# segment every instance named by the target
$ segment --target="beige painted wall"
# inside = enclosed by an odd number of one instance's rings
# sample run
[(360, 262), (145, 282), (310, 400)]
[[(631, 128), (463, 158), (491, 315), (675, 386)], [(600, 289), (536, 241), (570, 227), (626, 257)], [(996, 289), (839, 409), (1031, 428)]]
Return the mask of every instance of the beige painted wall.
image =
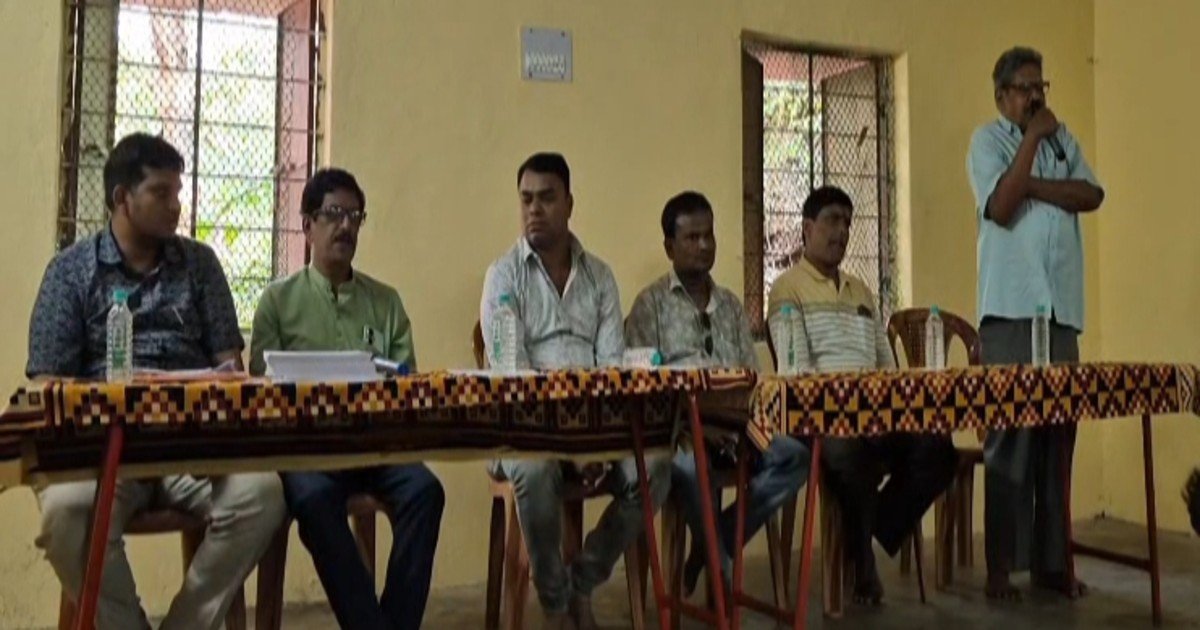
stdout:
[[(1200, 241), (1193, 236), (1200, 204), (1190, 187), (1200, 156), (1200, 124), (1193, 106), (1200, 90), (1191, 78), (1200, 64), (1200, 46), (1191, 27), (1200, 22), (1200, 4), (1187, 0), (1166, 0), (1144, 3), (1098, 0), (1095, 8), (1096, 52), (1095, 74), (1098, 164), (1108, 196), (1100, 218), (1101, 334), (1104, 358), (1200, 362), (1200, 339), (1196, 326), (1200, 303)], [(1174, 529), (1188, 529), (1186, 511), (1178, 493), (1190, 469), (1199, 463), (1200, 426), (1193, 417), (1158, 419), (1154, 422), (1157, 490), (1160, 525)], [(1104, 503), (1114, 516), (1145, 522), (1139, 421), (1126, 420), (1109, 425), (1104, 440), (1105, 477)]]
[[(23, 371), (29, 313), (46, 263), (52, 253), (57, 195), (58, 112), (62, 10), (58, 3), (0, 0), (0, 71), (0, 85), (7, 86), (0, 101), (0, 146), (7, 148), (0, 160), (0, 189), (8, 191), (2, 212), (8, 228), (0, 232), (0, 254), (6, 297), (0, 304), (0, 325), (11, 333), (0, 337), (0, 373), (6, 388), (20, 381)], [(7, 578), (0, 582), (0, 627), (17, 627), (49, 623), (54, 619), (48, 612), (54, 589), (54, 576), (33, 547), (37, 510), (31, 493), (23, 488), (0, 494), (0, 511), (5, 521), (0, 541), (0, 563)]]
[[(355, 171), (368, 192), (371, 218), (361, 240), (360, 267), (400, 289), (414, 322), (418, 352), (425, 368), (469, 365), (469, 330), (476, 317), (484, 268), (516, 238), (515, 166), (529, 153), (546, 148), (563, 151), (574, 169), (575, 229), (586, 245), (613, 265), (627, 307), (638, 289), (666, 269), (656, 225), (663, 201), (683, 188), (700, 188), (715, 203), (720, 244), (717, 279), (737, 290), (741, 285), (739, 36), (746, 29), (800, 42), (883, 52), (897, 57), (903, 293), (911, 303), (936, 303), (970, 317), (974, 314), (975, 226), (963, 160), (971, 130), (994, 116), (989, 74), (997, 53), (1020, 41), (1046, 53), (1054, 107), (1095, 158), (1092, 69), (1093, 18), (1090, 0), (956, 1), (686, 0), (586, 2), (575, 0), (474, 1), (449, 8), (441, 2), (339, 1), (334, 16), (326, 145), (331, 162)], [(0, 145), (9, 148), (0, 177), (13, 202), (4, 206), (18, 229), (0, 233), (0, 266), (9, 278), (9, 298), (0, 303), (0, 321), (13, 333), (0, 342), (0, 373), (11, 386), (20, 378), (29, 308), (42, 269), (52, 253), (53, 218), (57, 191), (57, 106), (62, 12), (55, 1), (0, 0), (0, 85), (22, 85), (0, 99)], [(28, 489), (0, 494), (6, 526), (0, 541), (0, 573), (24, 578), (0, 581), (0, 626), (53, 624), (56, 584), (32, 546), (38, 512)], [(449, 493), (436, 570), (438, 586), (482, 581), (487, 500), (480, 464), (434, 464)], [(519, 28), (528, 25), (565, 27), (574, 33), (575, 81), (566, 85), (524, 82), (518, 75)], [(161, 614), (178, 582), (176, 540), (167, 537), (128, 545), (146, 606)], [(1102, 433), (1085, 430), (1077, 464), (1076, 513), (1089, 515), (1102, 509)], [(294, 537), (287, 584), (289, 600), (323, 598), (306, 555)], [(1085, 221), (1090, 331), (1100, 329), (1095, 220)], [(1099, 357), (1098, 335), (1087, 335), (1084, 356)]]

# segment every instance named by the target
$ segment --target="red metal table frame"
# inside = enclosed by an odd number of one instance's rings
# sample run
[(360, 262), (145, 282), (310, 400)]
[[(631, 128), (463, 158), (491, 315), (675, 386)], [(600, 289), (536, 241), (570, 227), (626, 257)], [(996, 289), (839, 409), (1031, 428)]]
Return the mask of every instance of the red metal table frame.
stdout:
[[(1074, 555), (1086, 555), (1150, 573), (1152, 620), (1157, 627), (1162, 621), (1152, 445), (1151, 417), (1157, 413), (1189, 413), (1200, 415), (1200, 402), (1194, 398), (1199, 385), (1195, 366), (1128, 364), (1084, 364), (1036, 368), (1028, 366), (978, 366), (932, 376), (910, 373), (903, 392), (911, 394), (913, 383), (926, 378), (947, 381), (957, 378), (982, 380), (990, 370), (1001, 377), (1033, 383), (1045, 389), (1074, 386), (1072, 378), (1093, 384), (1093, 372), (1116, 374), (1150, 391), (1086, 392), (1050, 393), (1018, 402), (1031, 410), (1040, 405), (1048, 417), (1039, 416), (988, 426), (983, 417), (973, 416), (959, 425), (933, 415), (933, 426), (920, 427), (901, 421), (897, 430), (946, 432), (963, 429), (1077, 425), (1085, 420), (1141, 415), (1148, 549), (1148, 557), (1137, 557), (1078, 543), (1072, 536), (1070, 505), (1071, 471), (1068, 457), (1063, 457), (1063, 478), (1066, 506), (1064, 523), (1068, 539), (1066, 564), (1071, 593), (1077, 592)], [(831, 435), (844, 436), (882, 432), (878, 426), (862, 433), (845, 425), (839, 433), (811, 425), (788, 432), (799, 437), (812, 437), (812, 460), (807, 488), (795, 609), (789, 612), (750, 596), (743, 591), (745, 511), (744, 499), (747, 492), (746, 457), (739, 457), (737, 485), (738, 503), (733, 582), (730, 605), (733, 630), (739, 629), (742, 606), (790, 623), (797, 630), (806, 628), (813, 541), (813, 522), (821, 470), (819, 465), (822, 439)], [(854, 374), (797, 377), (831, 382), (830, 390), (840, 397), (855, 379), (869, 378), (870, 372)], [(1069, 403), (1090, 403), (1120, 394), (1138, 400), (1121, 399), (1127, 407), (1097, 405), (1088, 409), (1095, 415), (1068, 416), (1081, 413), (1077, 406), (1061, 404), (1070, 396)], [(877, 381), (867, 385), (878, 387), (881, 381), (905, 379), (898, 372), (874, 373)], [(760, 432), (756, 440), (761, 448), (771, 436), (760, 433), (767, 424), (754, 419)], [(949, 402), (946, 408), (978, 411), (972, 406)], [(833, 405), (832, 415), (846, 416), (848, 412)], [(1178, 397), (1167, 401), (1156, 396), (1165, 392)], [(922, 412), (940, 407), (925, 402)], [(1146, 384), (1150, 380), (1163, 385), (1157, 390)], [(912, 412), (901, 404), (898, 410)], [(1069, 448), (1063, 439), (1061, 448)]]
[[(93, 629), (106, 545), (102, 543), (108, 539), (118, 470), (124, 445), (125, 427), (118, 421), (109, 427), (90, 530), (86, 567), (76, 622), (77, 630)], [(650, 569), (661, 629), (670, 627), (670, 610), (676, 608), (689, 615), (713, 623), (722, 630), (728, 627), (724, 604), (725, 598), (720, 580), (714, 581), (716, 611), (708, 611), (668, 597), (664, 583), (658, 546), (653, 525), (655, 510), (648, 483), (643, 418), (635, 417), (632, 423), (632, 443), (643, 504), (643, 522), (647, 538)], [(707, 567), (714, 575), (718, 574), (720, 563), (717, 546), (717, 535), (712, 502), (708, 493), (701, 492)], [(688, 394), (689, 417), (694, 438), (699, 481), (703, 488), (709, 483), (699, 408), (695, 394)]]
[[(618, 412), (629, 421), (620, 427), (598, 421), (598, 437), (560, 434), (555, 431), (514, 441), (506, 431), (517, 430), (512, 426), (473, 426), (474, 432), (449, 424), (455, 429), (453, 439), (437, 427), (420, 426), (402, 438), (395, 437), (400, 425), (373, 427), (372, 437), (382, 444), (373, 444), (354, 431), (352, 439), (338, 433), (335, 456), (322, 455), (329, 446), (322, 441), (330, 434), (312, 422), (307, 431), (292, 426), (286, 438), (304, 441), (306, 455), (287, 465), (311, 468), (346, 467), (348, 457), (353, 460), (356, 454), (375, 455), (384, 454), (409, 460), (458, 458), (478, 459), (502, 456), (558, 457), (591, 460), (632, 452), (635, 456), (643, 499), (643, 514), (649, 540), (649, 559), (653, 573), (654, 593), (660, 608), (660, 619), (667, 619), (669, 609), (653, 527), (654, 507), (648, 488), (646, 461), (647, 448), (669, 446), (680, 398), (686, 399), (693, 430), (699, 428), (699, 411), (695, 391), (705, 389), (719, 371), (690, 371), (686, 374), (664, 370), (653, 371), (608, 370), (597, 376), (575, 372), (552, 378), (541, 376), (525, 379), (539, 382), (535, 394), (515, 395), (507, 382), (491, 389), (486, 401), (474, 409), (490, 409), (497, 415), (510, 405), (575, 405), (573, 413), (585, 413), (589, 423), (595, 418), (609, 418)], [(144, 425), (165, 426), (186, 421), (197, 427), (200, 419), (188, 416), (201, 408), (195, 400), (209, 394), (193, 390), (218, 386), (203, 384), (192, 386), (169, 384), (176, 389), (168, 393), (144, 391), (157, 386), (141, 384), (137, 392), (108, 390), (99, 392), (100, 397), (138, 397), (138, 405), (151, 398), (153, 422), (145, 422), (146, 414), (136, 415), (139, 432), (133, 433), (124, 416), (111, 410), (121, 405), (93, 405), (87, 395), (96, 396), (95, 387), (103, 390), (105, 386), (92, 384), (90, 393), (73, 390), (75, 405), (64, 404), (63, 385), (46, 385), (39, 398), (45, 409), (22, 408), (13, 413), (0, 414), (0, 455), (12, 458), (14, 445), (20, 445), (21, 450), (37, 452), (40, 466), (43, 453), (48, 464), (39, 474), (51, 476), (93, 467), (86, 453), (102, 453), (90, 533), (85, 575), (76, 621), (76, 628), (93, 628), (104, 558), (105, 542), (108, 537), (118, 473), (140, 475), (182, 472), (214, 474), (211, 461), (161, 459), (155, 445), (166, 445), (161, 434), (155, 437), (143, 431)], [(202, 442), (209, 449), (235, 439), (241, 447), (232, 465), (234, 470), (275, 469), (279, 460), (257, 458), (247, 463), (253, 449), (279, 448), (280, 434), (270, 436), (268, 431), (251, 431), (251, 439), (239, 432), (226, 430), (182, 437), (167, 431), (167, 435), (190, 449), (193, 442)], [(346, 395), (347, 384), (337, 384), (344, 391), (336, 392), (324, 384), (312, 384), (304, 388), (313, 398), (304, 398), (304, 404), (329, 410), (320, 412), (348, 428), (369, 414), (361, 406), (348, 406), (352, 398), (354, 405), (379, 403), (376, 398), (364, 397), (361, 388), (355, 386), (351, 395)], [(452, 380), (455, 397), (463, 393), (473, 401), (479, 400), (479, 380), (491, 378), (469, 375), (464, 378), (440, 376), (441, 400), (449, 399)], [(411, 405), (424, 413), (437, 407), (429, 400), (440, 400), (429, 393), (431, 386), (427, 381), (413, 385), (414, 392), (404, 391), (405, 400), (392, 407)], [(104, 427), (102, 442), (93, 430), (77, 437), (74, 431), (60, 434), (51, 429), (48, 437), (43, 429), (69, 423), (81, 428), (101, 422), (91, 415), (94, 408), (105, 408), (101, 413)], [(707, 505), (705, 526), (709, 567), (714, 570), (719, 566), (715, 521), (711, 518), (712, 506)], [(724, 371), (723, 376), (736, 385), (748, 388), (755, 380), (752, 372)], [(424, 439), (431, 446), (413, 448), (412, 452), (402, 452), (405, 445)], [(703, 479), (707, 479), (707, 459), (701, 448), (698, 453)], [(63, 418), (70, 415), (67, 409), (82, 409), (86, 418)], [(173, 395), (169, 413), (163, 415), (160, 402)], [(724, 629), (727, 618), (722, 608), (713, 616)], [(656, 422), (648, 431), (647, 419), (657, 403)], [(262, 411), (252, 406), (238, 411), (253, 415)], [(277, 394), (269, 383), (254, 386)], [(393, 397), (398, 387), (407, 390), (410, 382), (401, 387), (391, 383)], [(54, 461), (68, 451), (73, 459)], [(294, 397), (292, 413), (301, 413)], [(374, 417), (385, 418), (393, 411), (385, 411)], [(327, 407), (330, 397), (337, 399), (335, 405)], [(663, 422), (663, 413), (670, 414), (670, 421)], [(511, 422), (516, 411), (506, 412)], [(322, 444), (320, 449), (312, 450), (312, 444)], [(632, 406), (640, 406), (641, 413), (632, 410)], [(724, 595), (719, 593), (718, 601), (724, 603)], [(178, 452), (180, 443), (172, 445)], [(377, 457), (368, 463), (379, 463)], [(542, 410), (545, 415), (555, 412)]]
[[(1125, 554), (1077, 542), (1073, 537), (1070, 505), (1072, 472), (1068, 469), (1063, 474), (1064, 490), (1066, 499), (1065, 522), (1068, 543), (1067, 550), (1068, 581), (1072, 598), (1076, 597), (1078, 590), (1074, 555), (1083, 555), (1147, 572), (1150, 578), (1151, 590), (1152, 622), (1155, 627), (1162, 625), (1161, 580), (1158, 547), (1158, 540), (1151, 419), (1151, 414), (1143, 413), (1141, 422), (1145, 510), (1147, 523), (1148, 556), (1144, 557)], [(1066, 468), (1071, 459), (1063, 457), (1063, 464)], [(1067, 448), (1064, 439), (1063, 450)]]

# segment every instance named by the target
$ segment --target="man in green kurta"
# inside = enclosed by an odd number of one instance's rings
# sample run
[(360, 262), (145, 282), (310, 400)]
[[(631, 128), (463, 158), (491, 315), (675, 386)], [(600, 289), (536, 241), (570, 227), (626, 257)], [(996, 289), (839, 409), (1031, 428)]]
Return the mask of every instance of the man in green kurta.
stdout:
[[(419, 629), (429, 592), (433, 561), (444, 504), (444, 492), (438, 479), (421, 463), (325, 472), (285, 473), (281, 475), (289, 510), (298, 523), (300, 536), (310, 553), (339, 625), (344, 628)], [(362, 350), (416, 370), (411, 325), (397, 291), (352, 267), (359, 231), (366, 219), (365, 195), (352, 175), (336, 168), (317, 171), (304, 188), (302, 200), (303, 230), (312, 254), (310, 266), (267, 287), (256, 309), (251, 344), (251, 373), (263, 374), (265, 350), (305, 351)], [(394, 536), (382, 596), (376, 599), (374, 581), (360, 558), (347, 521), (347, 497), (366, 491), (386, 505)]]

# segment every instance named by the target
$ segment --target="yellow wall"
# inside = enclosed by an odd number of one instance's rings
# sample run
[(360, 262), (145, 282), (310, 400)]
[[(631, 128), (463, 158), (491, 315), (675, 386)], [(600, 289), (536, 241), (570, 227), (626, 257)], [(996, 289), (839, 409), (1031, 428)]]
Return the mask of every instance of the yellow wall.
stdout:
[[(41, 273), (52, 252), (57, 194), (57, 165), (59, 79), (62, 9), (57, 2), (36, 3), (0, 0), (0, 85), (6, 86), (0, 101), (0, 147), (6, 147), (0, 162), (0, 190), (6, 190), (2, 213), (6, 228), (0, 231), (0, 265), (6, 297), (0, 301), (0, 326), (10, 334), (0, 335), (0, 377), (6, 390), (19, 381), (23, 372), (29, 312), (40, 281)], [(31, 493), (23, 488), (0, 494), (0, 510), (4, 523), (0, 543), (0, 571), (9, 578), (0, 581), (0, 626), (7, 627), (50, 624), (53, 618), (48, 611), (53, 600), (54, 576), (32, 547), (37, 510)]]
[[(1200, 63), (1200, 46), (1189, 26), (1200, 22), (1200, 4), (1189, 0), (1130, 3), (1119, 0), (1097, 0), (1095, 12), (1096, 50), (1095, 74), (1098, 165), (1108, 195), (1100, 217), (1101, 334), (1105, 358), (1200, 362), (1200, 337), (1197, 333), (1197, 315), (1200, 311), (1200, 242), (1192, 236), (1200, 205), (1191, 189), (1196, 164), (1200, 162), (1200, 123), (1193, 107), (1200, 89), (1191, 79)], [(1187, 516), (1178, 492), (1190, 468), (1199, 463), (1200, 424), (1193, 418), (1165, 418), (1154, 421), (1160, 524), (1173, 529), (1187, 529)], [(1110, 425), (1104, 439), (1105, 471), (1105, 503), (1115, 516), (1144, 522), (1143, 482), (1139, 421), (1126, 420)]]
[[(587, 247), (612, 263), (627, 307), (638, 289), (665, 269), (656, 220), (666, 198), (684, 188), (702, 189), (715, 204), (721, 246), (715, 276), (736, 290), (741, 286), (739, 36), (746, 29), (799, 42), (877, 51), (897, 56), (898, 131), (903, 283), (907, 300), (974, 315), (974, 215), (964, 171), (965, 152), (972, 128), (994, 116), (989, 74), (997, 53), (1019, 41), (1040, 48), (1047, 56), (1054, 106), (1094, 158), (1093, 85), (1089, 59), (1093, 43), (1092, 3), (1088, 0), (898, 1), (866, 0), (614, 0), (603, 3), (555, 0), (462, 3), (354, 1), (336, 4), (326, 148), (333, 163), (355, 171), (368, 192), (371, 217), (361, 240), (360, 267), (400, 289), (413, 320), (423, 367), (464, 366), (471, 362), (468, 333), (476, 316), (483, 270), (516, 239), (515, 168), (526, 155), (541, 148), (563, 151), (574, 169), (575, 228)], [(7, 269), (9, 298), (0, 303), (0, 320), (12, 333), (3, 342), (0, 371), (11, 386), (20, 376), (28, 311), (40, 272), (51, 254), (56, 193), (57, 100), (61, 29), (61, 3), (0, 0), (0, 85), (22, 85), (0, 99), (0, 146), (8, 147), (0, 177), (10, 201), (3, 210), (20, 230), (0, 231), (0, 268)], [(23, 577), (0, 581), (0, 626), (53, 623), (55, 580), (32, 546), (37, 510), (28, 490), (0, 494), (6, 534), (0, 541), (0, 574)], [(481, 464), (435, 464), (449, 492), (436, 572), (438, 586), (482, 581), (487, 500)], [(519, 79), (519, 28), (529, 25), (565, 27), (574, 33), (575, 80), (568, 84), (529, 83)], [(129, 545), (147, 607), (160, 614), (178, 582), (173, 538)], [(1102, 434), (1085, 432), (1077, 466), (1076, 511), (1081, 515), (1100, 511)], [(299, 543), (293, 538), (288, 577), (288, 599), (320, 599), (320, 589)], [(1089, 323), (1098, 330), (1097, 236), (1093, 219), (1086, 222)], [(1088, 335), (1084, 356), (1099, 356), (1098, 336)]]

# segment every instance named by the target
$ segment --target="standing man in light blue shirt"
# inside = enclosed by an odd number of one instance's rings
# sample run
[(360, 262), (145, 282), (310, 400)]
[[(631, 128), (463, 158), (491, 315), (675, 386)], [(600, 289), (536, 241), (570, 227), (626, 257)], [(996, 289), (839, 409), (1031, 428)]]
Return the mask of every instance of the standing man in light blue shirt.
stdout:
[[(496, 306), (503, 295), (510, 296), (518, 318), (517, 366), (532, 369), (583, 368), (620, 365), (625, 348), (618, 287), (609, 266), (585, 250), (567, 225), (573, 210), (569, 169), (564, 157), (555, 153), (537, 153), (520, 166), (517, 175), (523, 233), (514, 246), (488, 268), (481, 305), (482, 330), (490, 330)], [(606, 475), (601, 467), (589, 465), (582, 470), (584, 483), (614, 496), (571, 567), (565, 567), (561, 552), (562, 510), (564, 475), (579, 474), (571, 463), (548, 459), (500, 460), (492, 464), (492, 475), (513, 482), (518, 514), (528, 552), (535, 586), (545, 617), (543, 628), (592, 630), (597, 627), (590, 603), (591, 590), (608, 579), (617, 560), (642, 531), (641, 497), (635, 460), (630, 457), (615, 463)], [(670, 461), (666, 457), (648, 460), (649, 486), (655, 506), (661, 505), (669, 491)]]
[[(978, 229), (978, 309), (983, 362), (991, 364), (1031, 363), (1032, 319), (1041, 307), (1050, 315), (1050, 357), (1053, 362), (1078, 362), (1078, 335), (1083, 329), (1083, 254), (1078, 214), (1097, 210), (1105, 195), (1083, 157), (1079, 144), (1045, 103), (1049, 83), (1043, 80), (1041, 55), (1030, 48), (1017, 47), (1002, 53), (993, 70), (995, 102), (1002, 117), (974, 131), (967, 160), (967, 169), (976, 202)], [(988, 570), (987, 595), (994, 599), (1019, 600), (1019, 593), (1010, 580), (1011, 571), (1030, 570), (1034, 586), (1056, 590), (1072, 597), (1085, 593), (1084, 584), (1070, 581), (1067, 569), (1066, 508), (1061, 471), (1070, 465), (1076, 429), (1072, 426), (989, 431), (985, 441), (985, 544)]]

